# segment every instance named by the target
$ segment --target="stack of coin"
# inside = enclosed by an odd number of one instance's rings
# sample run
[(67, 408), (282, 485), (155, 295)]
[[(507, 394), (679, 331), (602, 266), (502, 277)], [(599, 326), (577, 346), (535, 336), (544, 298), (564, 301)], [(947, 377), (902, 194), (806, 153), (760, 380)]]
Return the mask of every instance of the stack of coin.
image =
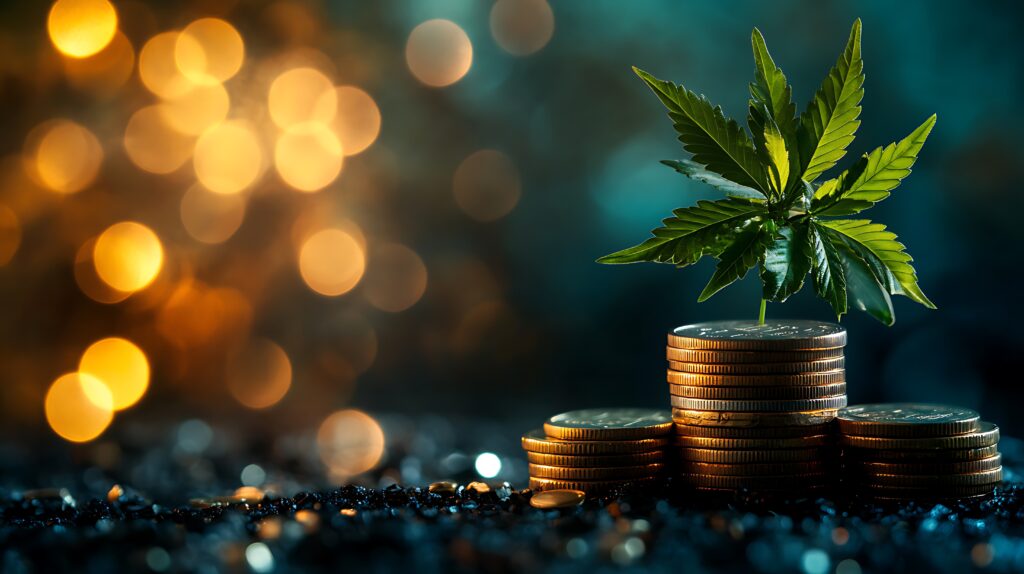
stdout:
[(900, 403), (850, 406), (841, 410), (838, 415), (839, 441), (842, 451), (843, 480), (850, 491), (882, 498), (949, 499), (989, 495), (1002, 478), (1001, 456), (998, 451), (999, 430), (994, 424), (982, 421), (977, 412), (969, 409), (940, 405)]
[(717, 490), (747, 489), (762, 492), (807, 492), (828, 487), (835, 475), (837, 454), (834, 447), (834, 429), (830, 422), (847, 403), (843, 350), (846, 340), (846, 330), (836, 324), (811, 321), (769, 321), (762, 325), (752, 321), (723, 321), (689, 325), (675, 329), (668, 337), (668, 378), (676, 430), (675, 444), (682, 481), (698, 489)]
[(672, 429), (672, 419), (666, 410), (627, 409), (596, 409), (573, 411), (553, 416), (545, 422), (543, 430), (531, 431), (521, 438), (529, 463), (530, 487), (537, 490), (556, 489), (569, 489), (582, 491), (588, 494), (597, 494), (627, 486), (651, 483), (664, 474), (665, 451)]

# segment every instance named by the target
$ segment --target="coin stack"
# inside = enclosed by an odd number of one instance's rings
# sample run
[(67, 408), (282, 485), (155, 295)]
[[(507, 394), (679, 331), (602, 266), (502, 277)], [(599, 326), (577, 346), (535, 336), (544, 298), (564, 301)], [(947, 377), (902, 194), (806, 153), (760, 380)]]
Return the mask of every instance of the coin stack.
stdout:
[(534, 430), (522, 436), (522, 445), (527, 454), (530, 478), (530, 488), (537, 490), (562, 489), (578, 490), (588, 494), (598, 494), (630, 485), (640, 485), (653, 482), (664, 474), (665, 451), (672, 429), (672, 419), (666, 410), (626, 409), (596, 409), (572, 411), (554, 416), (545, 422), (543, 430)]
[(998, 451), (999, 431), (995, 424), (981, 421), (977, 412), (969, 409), (941, 405), (893, 403), (850, 406), (841, 410), (838, 415), (839, 441), (842, 452), (843, 481), (851, 491), (879, 498), (950, 499), (989, 495), (1002, 478), (1001, 456)]
[(846, 340), (846, 330), (836, 324), (811, 321), (771, 321), (761, 324), (751, 321), (723, 321), (681, 326), (668, 335), (668, 378), (676, 432), (675, 442), (682, 482), (702, 490), (726, 490), (747, 489), (760, 492), (801, 493), (823, 489), (834, 481), (837, 457), (831, 421), (847, 403), (843, 350)]

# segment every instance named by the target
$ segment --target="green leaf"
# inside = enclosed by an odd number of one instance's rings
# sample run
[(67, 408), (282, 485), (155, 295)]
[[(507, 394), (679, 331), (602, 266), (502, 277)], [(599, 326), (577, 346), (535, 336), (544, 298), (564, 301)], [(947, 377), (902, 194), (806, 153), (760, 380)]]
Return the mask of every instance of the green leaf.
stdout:
[(861, 111), (860, 102), (863, 97), (863, 63), (861, 55), (861, 22), (858, 18), (853, 26), (846, 48), (824, 81), (806, 110), (801, 116), (798, 136), (800, 143), (800, 156), (803, 166), (801, 178), (811, 183), (823, 172), (830, 168), (845, 155), (847, 146), (853, 141), (855, 133), (860, 124), (858, 118)]
[(620, 264), (643, 262), (671, 263), (681, 267), (694, 263), (705, 255), (717, 256), (725, 246), (719, 239), (751, 219), (764, 213), (764, 204), (732, 198), (717, 201), (699, 201), (696, 206), (678, 209), (673, 212), (674, 216), (663, 220), (663, 226), (652, 231), (653, 237), (638, 245), (598, 258), (597, 263)]
[(764, 168), (760, 161), (749, 137), (735, 121), (725, 117), (720, 107), (712, 106), (706, 98), (676, 84), (658, 79), (634, 66), (634, 71), (644, 80), (666, 107), (685, 150), (693, 154), (693, 160), (737, 184), (759, 190), (767, 196), (767, 181)]
[[(756, 27), (752, 33), (751, 40), (755, 64), (755, 80), (749, 87), (752, 100), (751, 107), (756, 108), (765, 107), (784, 136), (788, 138), (795, 136), (795, 106), (792, 101), (791, 94), (791, 89), (783, 72), (775, 64), (768, 51), (763, 36)], [(764, 133), (764, 125), (751, 125), (751, 131), (755, 133)]]
[(765, 123), (764, 140), (764, 146), (766, 154), (769, 160), (773, 178), (773, 183), (776, 197), (782, 197), (789, 180), (790, 160), (785, 141), (776, 123), (770, 119)]
[(827, 301), (832, 307), (836, 314), (837, 319), (847, 312), (847, 283), (841, 258), (839, 251), (827, 234), (818, 229), (816, 223), (811, 223), (808, 230), (809, 240), (813, 255), (813, 274), (815, 287), (817, 295)]
[(756, 265), (763, 259), (765, 252), (772, 240), (772, 235), (765, 227), (764, 221), (756, 221), (745, 228), (737, 231), (731, 241), (719, 256), (720, 260), (713, 275), (699, 297), (697, 302), (703, 302), (725, 287), (744, 276), (748, 269)]
[(918, 285), (915, 271), (911, 264), (912, 258), (904, 251), (905, 246), (898, 241), (896, 234), (886, 230), (886, 226), (866, 220), (832, 220), (817, 222), (840, 235), (850, 248), (864, 260), (881, 285), (891, 294), (901, 294), (929, 308), (936, 309), (935, 305), (925, 296)]
[(753, 199), (764, 199), (763, 193), (755, 189), (737, 184), (724, 178), (720, 175), (691, 160), (662, 160), (661, 163), (692, 179), (709, 185), (733, 197)]
[(855, 166), (839, 175), (836, 179), (827, 181), (817, 192), (812, 207), (812, 212), (821, 215), (849, 215), (863, 210), (888, 197), (891, 190), (897, 187), (902, 180), (909, 175), (920, 151), (935, 123), (937, 117), (933, 115), (905, 138), (887, 146), (878, 148), (861, 158)]
[(809, 237), (809, 224), (805, 222), (798, 222), (780, 229), (765, 253), (761, 274), (763, 285), (763, 298), (771, 301), (782, 302), (802, 288), (804, 280), (812, 265)]
[(876, 277), (865, 261), (852, 251), (850, 247), (842, 242), (834, 242), (840, 257), (850, 303), (856, 309), (863, 311), (890, 327), (895, 321), (892, 303), (889, 294), (883, 286), (879, 284)]

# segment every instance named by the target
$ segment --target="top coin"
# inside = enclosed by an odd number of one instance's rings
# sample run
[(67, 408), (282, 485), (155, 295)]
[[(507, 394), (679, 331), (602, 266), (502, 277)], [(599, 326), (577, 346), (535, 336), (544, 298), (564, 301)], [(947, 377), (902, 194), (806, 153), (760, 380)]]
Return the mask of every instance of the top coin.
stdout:
[(928, 437), (958, 435), (978, 431), (980, 418), (978, 413), (970, 409), (945, 405), (908, 403), (884, 403), (848, 406), (840, 410), (837, 417), (841, 434), (874, 437), (896, 438), (905, 437)]
[(681, 349), (755, 351), (781, 351), (827, 349), (842, 347), (846, 344), (846, 330), (838, 324), (806, 320), (770, 320), (761, 325), (755, 321), (741, 321), (719, 321), (693, 324), (676, 328), (668, 337), (669, 346)]
[(566, 440), (616, 440), (649, 438), (663, 436), (671, 432), (673, 425), (671, 414), (664, 410), (623, 408), (621, 409), (591, 409), (572, 411), (553, 416), (544, 423), (544, 430), (549, 437)]

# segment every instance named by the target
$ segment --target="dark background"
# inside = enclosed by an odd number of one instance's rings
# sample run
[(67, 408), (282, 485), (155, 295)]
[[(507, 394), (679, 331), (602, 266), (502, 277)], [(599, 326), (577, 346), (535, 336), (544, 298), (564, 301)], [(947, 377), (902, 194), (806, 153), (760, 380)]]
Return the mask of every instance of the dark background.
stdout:
[[(154, 374), (147, 396), (112, 425), (199, 417), (241, 429), (313, 429), (330, 411), (350, 405), (373, 413), (464, 415), (502, 421), (539, 421), (553, 413), (581, 407), (631, 405), (666, 407), (664, 334), (676, 325), (708, 320), (756, 317), (760, 285), (751, 276), (700, 305), (695, 299), (714, 267), (708, 260), (684, 271), (654, 265), (598, 266), (595, 257), (640, 242), (671, 210), (717, 194), (657, 163), (685, 156), (659, 103), (629, 69), (632, 64), (705, 94), (734, 118), (743, 120), (753, 68), (748, 35), (757, 25), (792, 85), (800, 112), (841, 51), (854, 18), (862, 17), (866, 79), (861, 128), (840, 168), (876, 147), (902, 138), (934, 112), (939, 120), (912, 173), (887, 201), (865, 215), (894, 229), (914, 257), (922, 288), (940, 308), (934, 312), (899, 297), (896, 325), (889, 329), (860, 313), (845, 316), (850, 403), (898, 400), (946, 402), (972, 407), (1013, 434), (1024, 431), (1019, 417), (1021, 333), (1019, 219), (1022, 210), (1019, 94), (1024, 90), (1019, 8), (1007, 2), (624, 2), (600, 0), (552, 2), (556, 28), (550, 43), (532, 56), (513, 57), (496, 46), (488, 27), (489, 2), (390, 0), (378, 2), (308, 2), (319, 28), (305, 40), (337, 63), (337, 82), (358, 84), (374, 96), (384, 120), (375, 146), (348, 161), (339, 180), (315, 197), (288, 192), (268, 171), (239, 232), (223, 245), (203, 246), (185, 236), (174, 211), (191, 173), (151, 176), (133, 168), (118, 143), (129, 113), (146, 102), (136, 74), (117, 98), (97, 102), (67, 87), (45, 32), (46, 3), (7, 3), (0, 11), (0, 153), (5, 159), (0, 198), (21, 216), (22, 246), (0, 273), (0, 426), (9, 437), (45, 445), (60, 442), (43, 419), (42, 398), (51, 380), (75, 368), (80, 351), (97, 338), (123, 333), (146, 349)], [(217, 379), (220, 341), (187, 358), (169, 348), (152, 326), (155, 313), (144, 305), (95, 303), (77, 289), (71, 265), (79, 243), (117, 220), (144, 220), (162, 237), (168, 261), (189, 259), (197, 277), (213, 285), (259, 291), (249, 332), (273, 339), (289, 354), (295, 372), (290, 392), (276, 407), (255, 413), (234, 402)], [(366, 304), (359, 288), (337, 299), (316, 295), (301, 282), (287, 245), (289, 225), (307, 206), (324, 199), (361, 226), (370, 241), (401, 241), (421, 255), (430, 275), (423, 299), (403, 313), (383, 313)], [(108, 155), (93, 187), (66, 199), (18, 186), (18, 154), (31, 127), (53, 116), (70, 117), (95, 131)], [(221, 15), (237, 26), (253, 59), (287, 47), (265, 16), (268, 2), (114, 3), (141, 16), (123, 28), (137, 51), (150, 35), (206, 15)], [(481, 148), (499, 149), (515, 162), (522, 181), (522, 199), (508, 217), (482, 224), (463, 215), (452, 199), (452, 174), (464, 157)], [(449, 88), (425, 88), (410, 75), (402, 51), (411, 28), (429, 18), (448, 18), (465, 29), (475, 47), (472, 69)], [(784, 305), (769, 305), (768, 317), (832, 320), (830, 308), (806, 289)], [(314, 360), (323, 347), (349, 359), (365, 351), (368, 324), (377, 350), (365, 372), (339, 375)]]

